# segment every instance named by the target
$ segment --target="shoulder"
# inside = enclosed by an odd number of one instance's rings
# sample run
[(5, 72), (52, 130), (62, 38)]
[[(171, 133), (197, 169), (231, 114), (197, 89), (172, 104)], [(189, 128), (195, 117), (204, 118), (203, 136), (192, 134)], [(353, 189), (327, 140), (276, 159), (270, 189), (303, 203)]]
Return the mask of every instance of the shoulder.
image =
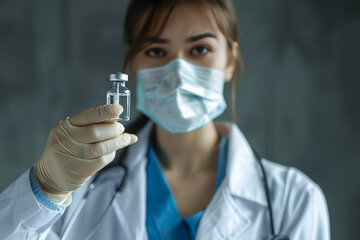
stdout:
[(307, 193), (312, 194), (318, 194), (323, 195), (322, 191), (318, 184), (316, 183), (304, 173), (298, 169), (293, 167), (290, 167), (283, 165), (264, 159), (262, 159), (262, 162), (266, 171), (268, 184), (274, 188), (274, 190), (282, 190), (284, 193), (301, 194)]
[(268, 160), (262, 160), (267, 175), (267, 179), (269, 186), (274, 194), (274, 199), (278, 193), (283, 200), (282, 204), (285, 204), (292, 208), (300, 207), (298, 205), (317, 202), (326, 205), (325, 197), (319, 185), (316, 183), (304, 173), (298, 169), (293, 167), (290, 167), (275, 163)]
[[(293, 167), (289, 167), (282, 165), (264, 159), (262, 160), (267, 176), (268, 184), (269, 186), (273, 210), (279, 217), (279, 222), (276, 224), (281, 227), (282, 231), (287, 232), (298, 232), (303, 226), (305, 235), (306, 230), (318, 236), (316, 239), (329, 239), (323, 236), (330, 236), (329, 227), (329, 215), (326, 200), (322, 190), (317, 183), (316, 183), (301, 171)], [(298, 228), (291, 229), (292, 224)]]
[(265, 169), (270, 180), (276, 181), (279, 185), (280, 184), (290, 181), (294, 181), (304, 187), (318, 187), (317, 184), (304, 173), (298, 169), (294, 167), (291, 167), (276, 163), (266, 159), (262, 159), (262, 162)]

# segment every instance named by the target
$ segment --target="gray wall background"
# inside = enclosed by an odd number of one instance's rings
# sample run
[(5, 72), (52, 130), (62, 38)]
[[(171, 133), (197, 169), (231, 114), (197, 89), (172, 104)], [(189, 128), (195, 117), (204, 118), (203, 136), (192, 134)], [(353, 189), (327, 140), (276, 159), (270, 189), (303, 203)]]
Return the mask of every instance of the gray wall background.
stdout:
[[(251, 143), (267, 158), (280, 163), (296, 167), (303, 171), (321, 186), (327, 198), (331, 220), (332, 239), (355, 239), (359, 237), (360, 201), (359, 147), (360, 127), (359, 60), (360, 1), (350, 0), (337, 1), (311, 0), (294, 1), (286, 0), (267, 1), (252, 0), (248, 1), (234, 1), (241, 31), (241, 48), (245, 63), (245, 77), (237, 91), (237, 122)], [(124, 53), (124, 44), (122, 36), (122, 24), (128, 1), (110, 0), (99, 1), (79, 0), (31, 0), (0, 0), (0, 192), (39, 158), (45, 145), (49, 129), (60, 120), (72, 115), (85, 108), (101, 105), (105, 100), (105, 91), (109, 87), (108, 74), (121, 70)], [(230, 119), (231, 111), (226, 111), (221, 119)], [(230, 84), (225, 91), (226, 99), (230, 100)], [(134, 81), (128, 84), (134, 93)], [(137, 114), (133, 106), (133, 116)]]

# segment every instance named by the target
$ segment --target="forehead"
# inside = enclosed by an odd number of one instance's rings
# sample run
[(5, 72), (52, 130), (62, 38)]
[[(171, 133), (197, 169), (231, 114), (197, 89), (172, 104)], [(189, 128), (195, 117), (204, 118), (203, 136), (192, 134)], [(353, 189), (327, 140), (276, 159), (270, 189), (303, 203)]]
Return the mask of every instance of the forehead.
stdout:
[[(207, 3), (203, 2), (189, 3), (183, 3), (175, 6), (166, 22), (166, 23), (159, 36), (167, 37), (171, 37), (173, 35), (177, 35), (181, 34), (188, 35), (192, 35), (197, 34), (201, 32), (208, 31), (215, 33), (220, 32), (215, 19), (212, 11), (210, 7)], [(160, 11), (157, 17), (155, 18), (154, 23), (151, 27), (149, 35), (153, 35), (158, 34), (165, 20), (167, 13), (164, 7), (164, 10)]]

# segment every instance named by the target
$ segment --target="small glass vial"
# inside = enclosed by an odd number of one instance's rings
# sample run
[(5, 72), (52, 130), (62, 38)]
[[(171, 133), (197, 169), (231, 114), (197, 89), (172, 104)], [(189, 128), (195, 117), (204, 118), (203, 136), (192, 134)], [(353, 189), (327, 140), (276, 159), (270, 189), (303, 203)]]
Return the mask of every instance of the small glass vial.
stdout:
[(111, 88), (107, 90), (107, 99), (106, 103), (109, 104), (118, 104), (122, 106), (123, 108), (123, 112), (118, 118), (110, 119), (113, 120), (129, 121), (130, 117), (130, 103), (131, 95), (130, 90), (126, 87), (125, 82), (129, 81), (128, 80), (128, 75), (120, 72), (119, 72), (115, 74), (110, 74), (110, 81), (114, 83), (113, 84)]

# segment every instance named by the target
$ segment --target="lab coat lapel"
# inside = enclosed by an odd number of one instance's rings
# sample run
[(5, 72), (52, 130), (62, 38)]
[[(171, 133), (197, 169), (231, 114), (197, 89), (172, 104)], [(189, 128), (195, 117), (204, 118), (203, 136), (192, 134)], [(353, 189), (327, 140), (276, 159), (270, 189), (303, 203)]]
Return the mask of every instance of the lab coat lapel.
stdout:
[(261, 208), (266, 207), (266, 198), (263, 189), (262, 175), (250, 146), (243, 135), (235, 124), (231, 125), (223, 124), (217, 124), (217, 128), (219, 132), (229, 137), (229, 144), (226, 175), (224, 180), (206, 209), (198, 227), (197, 239), (241, 239), (241, 235), (247, 230), (253, 221), (255, 208)]
[(128, 168), (128, 177), (123, 190), (115, 204), (114, 208), (117, 212), (116, 215), (121, 223), (125, 224), (122, 226), (129, 226), (122, 230), (127, 231), (127, 235), (126, 239), (147, 239), (146, 222), (146, 170), (147, 159), (146, 155), (149, 138), (153, 124), (149, 123), (144, 128), (139, 134), (138, 137), (139, 141), (131, 147), (125, 160), (125, 163)]
[(200, 222), (197, 232), (196, 239), (206, 239), (210, 240), (229, 239), (236, 239), (242, 232), (248, 228), (251, 222), (246, 216), (242, 214), (240, 207), (235, 203), (228, 188), (223, 183), (208, 206), (205, 211)]
[(229, 185), (231, 194), (240, 198), (250, 201), (254, 202), (263, 206), (267, 206), (266, 197), (264, 189), (264, 184), (263, 177), (260, 166), (249, 143), (247, 141), (245, 137), (240, 130), (235, 124), (231, 124), (231, 132), (229, 140), (228, 161), (226, 170), (226, 174), (228, 177)]
[(126, 232), (126, 239), (147, 239), (146, 224), (146, 175), (145, 171), (146, 161), (139, 161), (138, 168), (136, 173), (129, 173), (128, 179), (122, 192), (119, 196), (117, 200), (114, 204), (114, 210), (121, 226), (123, 227), (122, 232)]

